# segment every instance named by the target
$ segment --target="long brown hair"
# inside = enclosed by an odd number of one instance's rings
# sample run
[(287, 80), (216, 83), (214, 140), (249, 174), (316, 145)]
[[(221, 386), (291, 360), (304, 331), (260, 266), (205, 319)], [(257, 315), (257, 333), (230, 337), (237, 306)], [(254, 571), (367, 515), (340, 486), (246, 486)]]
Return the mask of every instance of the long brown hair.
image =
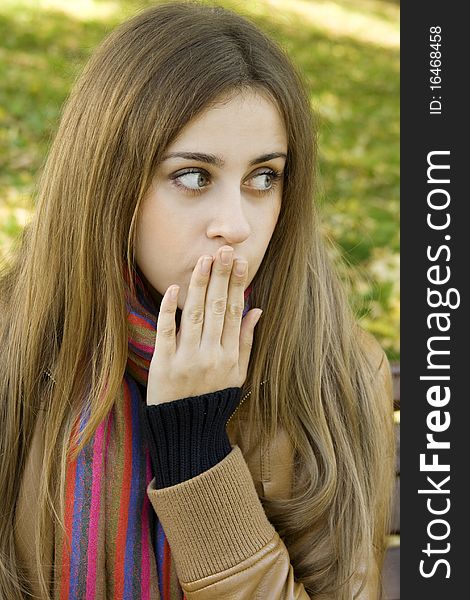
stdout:
[[(32, 222), (25, 227), (11, 265), (4, 267), (0, 282), (1, 329), (0, 412), (0, 597), (19, 600), (28, 586), (15, 562), (13, 525), (21, 478), (38, 415), (42, 413), (45, 452), (37, 497), (39, 516), (35, 550), (42, 595), (48, 599), (48, 586), (40, 567), (45, 560), (44, 542), (51, 517), (62, 528), (66, 448), (73, 422), (87, 401), (91, 414), (77, 451), (83, 447), (112, 406), (126, 368), (128, 339), (122, 263), (133, 269), (137, 213), (165, 149), (190, 120), (221, 97), (254, 88), (268, 95), (282, 112), (288, 137), (288, 151), (281, 211), (272, 239), (253, 282), (253, 305), (264, 309), (264, 316), (257, 327), (248, 376), (243, 389), (253, 391), (236, 415), (247, 419), (253, 443), (267, 444), (283, 427), (295, 451), (295, 485), (290, 500), (261, 498), (266, 512), (288, 548), (295, 575), (313, 598), (352, 599), (359, 572), (380, 572), (389, 515), (392, 455), (392, 408), (377, 391), (375, 372), (339, 281), (330, 263), (315, 207), (316, 129), (305, 85), (283, 49), (245, 18), (228, 10), (199, 3), (172, 2), (145, 10), (112, 32), (93, 55), (72, 90), (38, 184), (36, 207)], [(44, 371), (49, 370), (58, 384), (52, 386)], [(86, 384), (92, 385), (86, 398), (83, 393)]]

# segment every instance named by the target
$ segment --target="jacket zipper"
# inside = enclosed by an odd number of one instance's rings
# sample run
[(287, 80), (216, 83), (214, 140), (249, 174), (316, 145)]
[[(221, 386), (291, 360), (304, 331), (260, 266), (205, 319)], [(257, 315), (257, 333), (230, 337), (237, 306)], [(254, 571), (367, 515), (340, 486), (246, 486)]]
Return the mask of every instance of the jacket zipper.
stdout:
[[(226, 423), (226, 427), (232, 418), (239, 409), (245, 400), (252, 392), (252, 390), (250, 390), (242, 399), (239, 404), (235, 410), (229, 418)], [(268, 380), (264, 380), (266, 381), (262, 381), (260, 385), (266, 384)]]

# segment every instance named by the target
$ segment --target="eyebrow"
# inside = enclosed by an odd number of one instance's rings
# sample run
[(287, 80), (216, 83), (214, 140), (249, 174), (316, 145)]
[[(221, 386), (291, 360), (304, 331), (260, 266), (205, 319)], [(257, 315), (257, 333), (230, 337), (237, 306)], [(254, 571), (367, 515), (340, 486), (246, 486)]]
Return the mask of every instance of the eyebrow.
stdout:
[[(162, 159), (162, 162), (170, 158), (182, 158), (214, 165), (221, 168), (225, 165), (225, 161), (216, 155), (194, 152), (173, 152), (165, 155)], [(249, 161), (249, 166), (251, 166), (280, 157), (287, 158), (286, 154), (282, 152), (275, 152), (262, 155)]]

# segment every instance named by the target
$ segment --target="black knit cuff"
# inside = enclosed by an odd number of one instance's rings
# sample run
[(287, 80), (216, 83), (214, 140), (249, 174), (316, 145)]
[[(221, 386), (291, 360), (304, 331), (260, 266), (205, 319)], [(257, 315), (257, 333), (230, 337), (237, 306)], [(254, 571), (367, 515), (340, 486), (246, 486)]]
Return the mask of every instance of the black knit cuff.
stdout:
[(145, 407), (144, 412), (144, 426), (150, 450), (150, 455), (157, 488), (168, 487), (192, 478), (214, 466), (230, 453), (232, 448), (226, 430), (226, 423), (240, 403), (241, 388), (233, 387), (215, 392)]

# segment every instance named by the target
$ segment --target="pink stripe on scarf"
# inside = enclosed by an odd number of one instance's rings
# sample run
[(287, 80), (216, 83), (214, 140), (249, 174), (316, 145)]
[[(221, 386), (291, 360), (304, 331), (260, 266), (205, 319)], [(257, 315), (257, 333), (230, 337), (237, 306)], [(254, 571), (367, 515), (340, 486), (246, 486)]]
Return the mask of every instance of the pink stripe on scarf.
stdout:
[(88, 537), (89, 535), (87, 577), (87, 583), (86, 596), (87, 600), (94, 600), (96, 593), (97, 552), (98, 548), (99, 519), (100, 507), (101, 477), (103, 453), (103, 443), (104, 435), (105, 423), (104, 419), (95, 432), (93, 451), (92, 481), (91, 504)]
[(148, 353), (153, 354), (154, 350), (154, 346), (145, 344), (144, 343), (140, 343), (136, 341), (133, 341), (132, 344), (134, 348), (137, 348), (142, 351)]
[(122, 470), (122, 476), (120, 502), (115, 545), (116, 544), (114, 568), (114, 600), (122, 600), (124, 593), (125, 559), (125, 553), (129, 511), (131, 486), (132, 472), (132, 426), (131, 403), (131, 391), (126, 381), (123, 382), (124, 398), (123, 410), (124, 414), (124, 464)]

